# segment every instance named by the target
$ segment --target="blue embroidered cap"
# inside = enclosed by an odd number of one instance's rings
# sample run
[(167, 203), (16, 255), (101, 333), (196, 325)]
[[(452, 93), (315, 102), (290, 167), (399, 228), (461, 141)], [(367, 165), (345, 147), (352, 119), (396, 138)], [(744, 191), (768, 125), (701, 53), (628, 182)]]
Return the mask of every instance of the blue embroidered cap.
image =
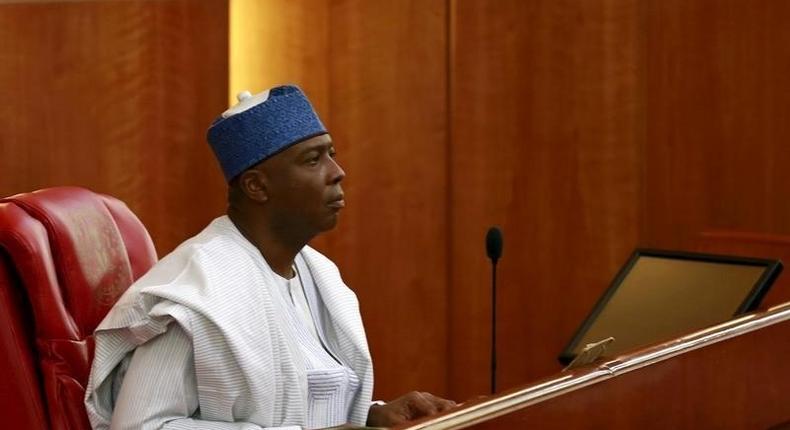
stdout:
[(219, 163), (228, 182), (250, 167), (304, 140), (327, 133), (326, 129), (304, 93), (298, 87), (289, 85), (276, 87), (253, 96), (248, 92), (239, 93), (239, 103), (226, 111), (212, 123), (207, 132), (207, 139)]

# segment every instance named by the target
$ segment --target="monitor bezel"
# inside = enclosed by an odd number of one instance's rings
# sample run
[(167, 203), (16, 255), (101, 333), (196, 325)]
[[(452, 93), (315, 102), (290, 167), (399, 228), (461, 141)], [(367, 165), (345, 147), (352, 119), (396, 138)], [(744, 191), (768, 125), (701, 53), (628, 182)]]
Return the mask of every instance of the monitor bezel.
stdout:
[(621, 268), (605, 292), (598, 300), (591, 311), (577, 330), (558, 358), (563, 365), (570, 363), (576, 355), (573, 351), (615, 293), (639, 258), (646, 256), (672, 258), (682, 260), (686, 260), (754, 266), (760, 266), (765, 268), (760, 277), (732, 316), (735, 317), (754, 310), (758, 308), (763, 298), (783, 269), (783, 265), (780, 260), (716, 254), (699, 253), (684, 251), (644, 248), (638, 248), (631, 254), (626, 263)]

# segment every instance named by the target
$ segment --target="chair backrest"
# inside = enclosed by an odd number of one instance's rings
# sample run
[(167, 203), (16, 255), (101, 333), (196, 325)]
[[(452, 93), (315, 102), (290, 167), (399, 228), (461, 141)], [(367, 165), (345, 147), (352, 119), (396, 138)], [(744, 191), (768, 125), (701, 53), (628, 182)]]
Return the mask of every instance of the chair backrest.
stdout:
[(0, 367), (3, 381), (0, 385), (0, 414), (14, 428), (42, 429), (47, 427), (45, 406), (43, 402), (41, 382), (38, 373), (34, 350), (34, 341), (32, 316), (26, 294), (20, 287), (20, 283), (7, 255), (0, 249)]
[[(781, 260), (785, 266), (790, 265), (790, 236), (764, 234), (752, 232), (720, 230), (712, 230), (699, 233), (693, 242), (692, 246), (695, 251), (714, 254), (726, 254), (760, 258), (777, 259)], [(786, 273), (790, 270), (790, 266), (785, 268), (762, 301), (761, 308), (765, 308), (790, 301), (790, 276)]]
[(9, 329), (0, 338), (5, 355), (0, 354), (0, 359), (22, 365), (2, 368), (4, 381), (13, 380), (11, 384), (3, 383), (2, 396), (21, 400), (1, 403), (0, 410), (5, 422), (14, 428), (42, 428), (47, 425), (54, 429), (90, 429), (83, 402), (93, 352), (93, 331), (122, 293), (156, 261), (156, 254), (150, 237), (141, 222), (124, 204), (116, 199), (76, 187), (57, 187), (0, 199), (0, 313), (9, 312), (0, 317), (0, 324), (7, 318)]

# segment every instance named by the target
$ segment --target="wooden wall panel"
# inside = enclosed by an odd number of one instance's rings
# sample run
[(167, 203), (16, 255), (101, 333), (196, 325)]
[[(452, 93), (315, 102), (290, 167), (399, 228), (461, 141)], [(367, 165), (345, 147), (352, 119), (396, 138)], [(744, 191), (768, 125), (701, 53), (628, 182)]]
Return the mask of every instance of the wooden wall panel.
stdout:
[(206, 223), (224, 209), (224, 182), (203, 136), (212, 119), (225, 108), (227, 97), (227, 0), (200, 1), (168, 0), (158, 1), (36, 3), (0, 5), (0, 143), (0, 196), (58, 185), (79, 185), (116, 196), (127, 203), (148, 228), (161, 255), (204, 227)]
[[(296, 82), (306, 89), (331, 131), (346, 173), (347, 206), (337, 230), (314, 242), (339, 264), (348, 284), (358, 293), (376, 367), (376, 397), (391, 398), (410, 389), (424, 389), (461, 399), (488, 391), (489, 271), (482, 242), (487, 226), (498, 223), (505, 231), (505, 251), (500, 266), (500, 389), (516, 385), (557, 370), (555, 357), (635, 245), (682, 247), (701, 230), (725, 229), (790, 235), (789, 152), (784, 144), (790, 136), (790, 26), (790, 4), (777, 0), (533, 0), (263, 1), (241, 0), (262, 15), (239, 34), (261, 52), (246, 63), (252, 74), (237, 83), (254, 91), (281, 82)], [(228, 101), (228, 0), (117, 1), (0, 4), (0, 173), (0, 196), (55, 185), (81, 185), (122, 198), (142, 219), (163, 254), (224, 210), (225, 187), (203, 132)]]
[(790, 231), (790, 153), (788, 145), (790, 138), (790, 41), (790, 3), (782, 1), (696, 1), (671, 0), (648, 2), (647, 25), (647, 68), (646, 83), (648, 104), (647, 145), (645, 156), (645, 207), (644, 242), (653, 246), (686, 247), (686, 239), (703, 230), (737, 230), (787, 235)]
[(446, 5), (444, 0), (406, 0), (394, 2), (373, 2), (362, 0), (330, 1), (330, 94), (331, 130), (338, 152), (338, 160), (348, 174), (344, 184), (348, 205), (342, 214), (338, 229), (329, 235), (324, 249), (339, 265), (346, 281), (358, 293), (376, 371), (376, 396), (387, 400), (414, 388), (444, 394), (446, 390), (447, 288), (446, 280), (447, 256), (446, 162), (447, 156), (446, 65)]
[(557, 355), (637, 242), (640, 222), (640, 167), (645, 103), (640, 86), (643, 63), (640, 2), (623, 0), (579, 1), (483, 1), (453, 1), (451, 82), (452, 142), (450, 153), (451, 200), (450, 307), (451, 332), (449, 390), (458, 399), (489, 391), (490, 299), (490, 271), (483, 244), (487, 227), (496, 224), (503, 226), (505, 247), (499, 270), (499, 389), (506, 388), (558, 370)]

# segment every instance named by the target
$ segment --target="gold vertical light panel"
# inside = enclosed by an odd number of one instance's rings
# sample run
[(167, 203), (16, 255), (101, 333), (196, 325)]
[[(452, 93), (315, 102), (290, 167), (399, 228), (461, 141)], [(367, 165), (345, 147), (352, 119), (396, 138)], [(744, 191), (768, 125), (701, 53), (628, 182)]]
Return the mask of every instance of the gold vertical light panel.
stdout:
[(297, 84), (305, 90), (324, 121), (328, 120), (329, 39), (328, 10), (327, 0), (308, 0), (302, 1), (280, 0), (230, 0), (229, 29), (229, 104), (236, 104), (236, 93), (245, 90), (255, 93), (279, 84)]

